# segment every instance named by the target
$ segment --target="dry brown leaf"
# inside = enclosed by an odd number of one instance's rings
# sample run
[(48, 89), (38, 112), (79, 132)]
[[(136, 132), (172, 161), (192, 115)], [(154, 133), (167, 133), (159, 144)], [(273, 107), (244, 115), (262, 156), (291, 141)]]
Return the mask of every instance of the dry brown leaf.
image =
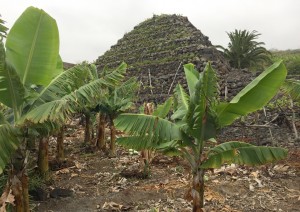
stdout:
[(208, 201), (211, 201), (213, 197), (211, 194), (209, 194), (204, 198)]
[(71, 173), (71, 178), (73, 178), (79, 176), (77, 173)]
[(56, 174), (65, 174), (70, 173), (70, 170), (67, 168), (66, 168), (56, 171)]
[(14, 205), (14, 203), (15, 199), (13, 193), (12, 195), (12, 191), (11, 189), (7, 197), (6, 202), (6, 203), (10, 203), (10, 204)]
[(7, 203), (3, 202), (1, 208), (0, 207), (0, 212), (6, 212), (6, 204)]
[(251, 184), (249, 184), (249, 189), (250, 191), (254, 191), (254, 186)]
[(256, 172), (251, 172), (250, 175), (251, 176), (255, 178), (257, 178), (259, 174), (259, 171), (254, 171)]
[(271, 189), (269, 188), (263, 188), (259, 189), (260, 192), (264, 192), (267, 193), (271, 192)]
[(83, 169), (84, 167), (85, 166), (77, 161), (75, 161), (75, 165), (77, 169)]
[(119, 210), (123, 208), (123, 205), (115, 203), (116, 202), (105, 202), (102, 207), (102, 209), (109, 210)]
[(290, 167), (288, 165), (280, 164), (279, 165), (275, 165), (273, 168), (275, 171), (280, 172), (286, 172)]
[(6, 212), (6, 207), (7, 203), (14, 205), (15, 205), (14, 203), (15, 199), (13, 193), (12, 195), (12, 190), (10, 189), (8, 193), (8, 188), (2, 195), (0, 199), (0, 205), (2, 205), (0, 209), (0, 212)]
[(257, 183), (259, 188), (263, 187), (262, 182), (262, 181), (256, 178), (254, 179)]

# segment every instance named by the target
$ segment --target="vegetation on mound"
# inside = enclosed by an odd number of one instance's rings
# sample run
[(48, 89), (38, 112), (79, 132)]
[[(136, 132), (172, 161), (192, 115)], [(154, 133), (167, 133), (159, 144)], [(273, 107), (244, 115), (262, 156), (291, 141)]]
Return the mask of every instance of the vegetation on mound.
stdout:
[(300, 71), (300, 49), (296, 49), (294, 50), (276, 51), (272, 51), (272, 60), (275, 61), (279, 60), (279, 59), (283, 60), (287, 68), (289, 76), (290, 75), (296, 75), (299, 79)]

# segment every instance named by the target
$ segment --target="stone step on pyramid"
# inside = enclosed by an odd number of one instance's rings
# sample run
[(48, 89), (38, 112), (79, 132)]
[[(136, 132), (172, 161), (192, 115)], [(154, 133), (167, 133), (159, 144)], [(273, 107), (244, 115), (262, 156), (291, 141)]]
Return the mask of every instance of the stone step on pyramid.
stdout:
[(135, 26), (133, 30), (125, 34), (119, 41), (95, 61), (99, 72), (105, 67), (112, 69), (117, 67), (123, 61), (127, 63), (128, 67), (127, 76), (136, 76), (141, 83), (138, 103), (148, 102), (161, 103), (165, 101), (173, 92), (172, 92), (178, 82), (186, 86), (184, 76), (183, 65), (189, 63), (193, 63), (199, 71), (203, 70), (208, 61), (211, 61), (213, 67), (216, 70), (219, 77), (220, 92), (224, 97), (224, 90), (226, 78), (230, 69), (228, 62), (224, 59), (222, 55), (211, 43), (208, 37), (204, 35), (185, 17), (178, 15), (154, 15), (153, 17)]

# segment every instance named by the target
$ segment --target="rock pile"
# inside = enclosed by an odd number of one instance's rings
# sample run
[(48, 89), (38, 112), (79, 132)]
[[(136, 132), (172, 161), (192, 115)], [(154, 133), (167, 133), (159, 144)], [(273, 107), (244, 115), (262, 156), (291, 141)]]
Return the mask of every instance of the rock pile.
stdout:
[(123, 61), (128, 64), (128, 76), (136, 76), (141, 83), (139, 94), (139, 102), (152, 102), (159, 103), (164, 101), (172, 92), (177, 83), (185, 84), (183, 64), (190, 63), (194, 63), (198, 71), (202, 71), (208, 61), (211, 61), (213, 68), (217, 71), (219, 78), (220, 89), (221, 96), (224, 96), (225, 90), (225, 84), (229, 70), (229, 65), (218, 50), (211, 44), (208, 37), (202, 34), (200, 30), (193, 26), (186, 17), (175, 15), (154, 15), (153, 17), (135, 26), (133, 30), (128, 33), (106, 52), (95, 61), (99, 71), (105, 67), (114, 69)]

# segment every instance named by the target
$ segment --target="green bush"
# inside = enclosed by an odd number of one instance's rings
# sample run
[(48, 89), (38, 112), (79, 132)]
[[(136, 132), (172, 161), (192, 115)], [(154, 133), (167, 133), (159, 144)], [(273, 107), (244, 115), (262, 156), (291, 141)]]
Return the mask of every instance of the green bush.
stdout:
[(297, 49), (295, 50), (277, 51), (273, 51), (272, 54), (272, 60), (275, 61), (279, 60), (283, 60), (286, 66), (289, 75), (300, 75), (300, 49)]

